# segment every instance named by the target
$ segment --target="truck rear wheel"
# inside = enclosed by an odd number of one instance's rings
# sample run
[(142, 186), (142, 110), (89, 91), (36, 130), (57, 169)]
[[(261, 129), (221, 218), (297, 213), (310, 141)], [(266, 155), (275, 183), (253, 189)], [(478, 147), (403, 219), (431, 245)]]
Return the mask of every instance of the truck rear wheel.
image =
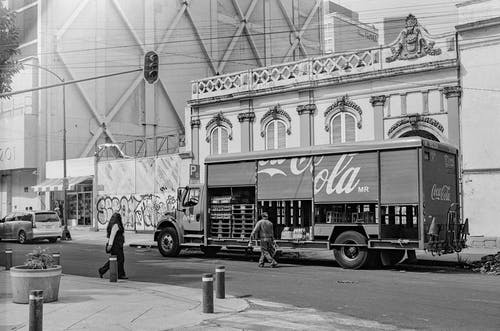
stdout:
[(163, 256), (167, 257), (171, 257), (178, 256), (180, 249), (180, 245), (178, 235), (174, 228), (164, 228), (158, 237), (157, 242), (159, 251)]
[[(361, 247), (356, 245), (367, 245), (367, 238), (359, 232), (353, 231), (346, 231), (338, 236), (336, 240), (335, 239), (335, 244), (341, 244), (346, 246), (336, 247), (334, 249), (334, 254), (336, 262), (343, 268), (348, 269), (358, 269), (362, 267), (367, 263), (369, 254), (367, 247)], [(353, 244), (353, 246), (349, 246), (349, 244)]]
[(381, 250), (380, 254), (380, 258), (383, 266), (387, 267), (395, 265), (403, 259), (405, 252), (405, 250)]

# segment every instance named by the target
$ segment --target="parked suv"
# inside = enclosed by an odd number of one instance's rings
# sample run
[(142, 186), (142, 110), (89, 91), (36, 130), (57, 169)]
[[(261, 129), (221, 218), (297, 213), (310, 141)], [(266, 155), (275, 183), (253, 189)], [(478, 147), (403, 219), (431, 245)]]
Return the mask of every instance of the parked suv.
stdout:
[(0, 239), (16, 239), (19, 243), (23, 244), (30, 240), (39, 239), (47, 239), (51, 242), (56, 242), (57, 238), (61, 238), (62, 232), (61, 221), (56, 211), (17, 211), (10, 213), (0, 220)]

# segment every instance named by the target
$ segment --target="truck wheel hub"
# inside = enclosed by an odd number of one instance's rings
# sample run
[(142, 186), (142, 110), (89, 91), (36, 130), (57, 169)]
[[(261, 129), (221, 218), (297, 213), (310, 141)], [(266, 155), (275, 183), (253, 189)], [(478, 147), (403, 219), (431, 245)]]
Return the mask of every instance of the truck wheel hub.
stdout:
[(162, 241), (161, 241), (164, 248), (168, 250), (172, 248), (173, 244), (173, 239), (170, 234), (165, 234), (162, 239)]

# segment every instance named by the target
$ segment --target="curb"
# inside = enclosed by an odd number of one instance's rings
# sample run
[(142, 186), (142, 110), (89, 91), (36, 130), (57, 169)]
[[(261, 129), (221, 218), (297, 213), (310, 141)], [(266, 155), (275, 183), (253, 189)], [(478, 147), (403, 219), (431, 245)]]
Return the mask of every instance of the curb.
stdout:
[(129, 247), (140, 248), (158, 248), (158, 247), (157, 243), (131, 243), (130, 242)]

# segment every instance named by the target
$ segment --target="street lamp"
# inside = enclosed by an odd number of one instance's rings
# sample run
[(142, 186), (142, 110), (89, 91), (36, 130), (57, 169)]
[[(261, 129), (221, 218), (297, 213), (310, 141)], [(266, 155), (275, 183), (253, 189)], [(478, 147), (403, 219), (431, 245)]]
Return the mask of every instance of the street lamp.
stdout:
[[(62, 235), (62, 240), (70, 240), (71, 236), (67, 226), (67, 215), (68, 211), (67, 202), (67, 190), (68, 186), (67, 171), (66, 136), (67, 135), (66, 128), (66, 119), (65, 84), (62, 85), (63, 119), (63, 205), (64, 203), (63, 212), (63, 221), (64, 229)], [(64, 83), (64, 79), (57, 74), (51, 70), (42, 66), (36, 64), (32, 64), (22, 63), (25, 65), (35, 67), (43, 70), (51, 74), (57, 78), (60, 82)]]

